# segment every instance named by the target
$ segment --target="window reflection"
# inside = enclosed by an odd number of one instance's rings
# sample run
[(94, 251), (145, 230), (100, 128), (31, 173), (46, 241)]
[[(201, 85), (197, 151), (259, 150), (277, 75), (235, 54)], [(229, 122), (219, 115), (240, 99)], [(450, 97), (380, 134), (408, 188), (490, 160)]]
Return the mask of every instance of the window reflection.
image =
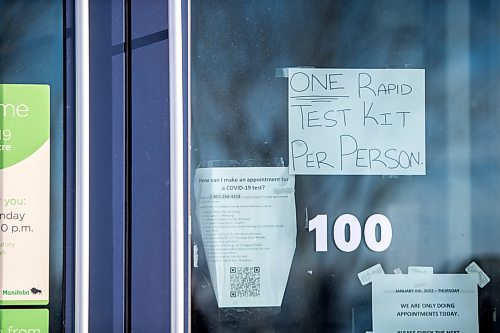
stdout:
[[(309, 332), (313, 331), (362, 332), (371, 330), (371, 289), (360, 287), (356, 273), (379, 262), (388, 271), (413, 265), (432, 266), (437, 273), (460, 273), (472, 259), (483, 264), (493, 278), (500, 274), (498, 265), (500, 225), (498, 165), (500, 161), (498, 119), (499, 94), (495, 86), (499, 77), (498, 53), (500, 6), (494, 1), (404, 1), (317, 1), (313, 2), (287, 1), (229, 3), (222, 1), (197, 1), (192, 1), (192, 172), (201, 163), (213, 160), (263, 160), (283, 157), (288, 165), (287, 80), (276, 76), (276, 68), (307, 66), (330, 68), (424, 68), (426, 72), (426, 139), (427, 175), (391, 177), (373, 176), (297, 176), (295, 189), (298, 231), (296, 251), (283, 303), (277, 314), (260, 316), (258, 311), (245, 316), (217, 309), (201, 245), (198, 266), (192, 271), (192, 326), (194, 331), (225, 332), (235, 330), (267, 332)], [(392, 219), (394, 237), (389, 250), (381, 254), (369, 251), (366, 247), (348, 254), (333, 250), (322, 256), (314, 252), (314, 238), (303, 229), (306, 213), (311, 218), (319, 214), (329, 214), (329, 231), (334, 218), (346, 212), (364, 218), (380, 212)], [(480, 290), (480, 329), (486, 333), (498, 329), (492, 318), (496, 307), (496, 295), (493, 288)], [(193, 215), (193, 241), (202, 244), (198, 226)]]
[(63, 2), (56, 0), (43, 0), (39, 1), (23, 0), (10, 1), (6, 0), (0, 0), (0, 83), (9, 84), (50, 84), (51, 116), (51, 184), (50, 265), (50, 301), (49, 306), (51, 331), (60, 331), (62, 323), (63, 301), (63, 165), (63, 35), (62, 25)]

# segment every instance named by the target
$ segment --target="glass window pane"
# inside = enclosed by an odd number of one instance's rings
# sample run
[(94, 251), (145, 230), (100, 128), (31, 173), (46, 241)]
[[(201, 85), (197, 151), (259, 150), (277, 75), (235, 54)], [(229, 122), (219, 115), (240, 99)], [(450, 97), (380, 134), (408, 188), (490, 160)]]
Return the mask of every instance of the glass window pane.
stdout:
[(0, 264), (2, 273), (0, 279), (0, 331), (32, 329), (57, 332), (63, 330), (64, 286), (63, 258), (64, 230), (64, 123), (63, 38), (63, 1), (39, 1), (21, 0), (17, 1), (0, 1), (0, 183)]
[[(497, 85), (500, 75), (498, 59), (500, 5), (494, 1), (284, 1), (245, 1), (237, 2), (192, 0), (191, 5), (191, 197), (192, 233), (193, 245), (191, 285), (191, 325), (194, 332), (250, 331), (255, 332), (364, 332), (391, 326), (391, 316), (417, 330), (420, 323), (450, 330), (496, 332), (496, 281), (500, 275), (499, 257), (500, 213), (497, 203), (500, 197), (499, 154), (499, 97)], [(325, 69), (403, 69), (402, 78), (407, 80), (412, 70), (425, 69), (425, 122), (425, 175), (378, 173), (359, 175), (327, 175), (295, 174), (294, 184), (282, 183), (292, 189), (295, 214), (292, 219), (283, 217), (289, 212), (281, 210), (284, 221), (281, 239), (268, 229), (260, 235), (255, 229), (265, 218), (263, 204), (273, 206), (276, 200), (272, 198), (245, 212), (240, 206), (256, 205), (255, 197), (267, 190), (232, 180), (236, 176), (246, 179), (260, 177), (279, 177), (263, 167), (290, 167), (289, 84), (287, 69), (295, 67)], [(278, 281), (268, 288), (263, 284), (268, 273), (279, 280), (279, 272), (239, 271), (270, 260), (284, 269), (290, 238), (296, 242), (283, 296), (275, 296), (280, 302), (248, 300), (280, 289)], [(408, 286), (426, 282), (433, 294), (381, 297), (388, 302), (379, 306), (377, 292), (391, 279), (397, 279), (392, 285)], [(488, 284), (476, 287), (475, 282), (461, 282), (470, 262), (474, 262), (492, 279)], [(275, 240), (269, 251), (241, 247), (248, 242), (242, 236)], [(328, 115), (303, 112), (300, 119), (311, 127), (328, 124)], [(400, 136), (384, 138), (388, 145), (418, 140), (412, 132), (402, 131)], [(374, 266), (374, 273), (361, 277), (378, 283), (362, 286), (358, 273)], [(388, 229), (393, 233), (388, 246), (380, 252), (373, 250), (387, 235)], [(448, 317), (437, 309), (438, 304), (451, 308), (461, 317)], [(479, 304), (470, 303), (463, 290), (470, 290)], [(359, 146), (355, 153), (360, 157), (372, 147)], [(318, 137), (338, 146), (337, 136)], [(311, 151), (311, 166), (318, 162), (318, 151)], [(392, 106), (381, 102), (379, 116)], [(376, 213), (389, 219), (389, 228), (380, 216), (368, 221)], [(217, 182), (218, 177), (222, 185), (211, 187), (203, 182)], [(296, 236), (286, 227), (290, 222), (296, 227)], [(325, 244), (327, 251), (317, 251), (319, 242)], [(250, 265), (238, 257), (250, 255)], [(386, 275), (375, 277), (381, 266)], [(234, 195), (249, 195), (238, 202)], [(405, 303), (419, 308), (404, 310)], [(266, 244), (266, 240), (255, 240), (254, 244)], [(332, 82), (316, 80), (318, 85)], [(461, 289), (455, 296), (450, 290)], [(415, 107), (415, 99), (408, 108)]]

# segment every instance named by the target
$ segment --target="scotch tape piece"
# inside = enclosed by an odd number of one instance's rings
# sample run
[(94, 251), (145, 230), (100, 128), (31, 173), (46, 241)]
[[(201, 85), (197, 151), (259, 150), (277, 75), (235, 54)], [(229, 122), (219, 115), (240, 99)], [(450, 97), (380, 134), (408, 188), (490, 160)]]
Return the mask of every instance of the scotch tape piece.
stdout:
[(468, 273), (466, 274), (472, 278), (470, 279), (473, 279), (475, 283), (479, 286), (480, 282), (480, 274), (477, 272), (471, 272), (473, 273)]
[(398, 267), (399, 268), (394, 269), (394, 274), (403, 274), (402, 270)]
[(408, 274), (433, 274), (433, 267), (417, 266), (409, 266), (408, 269)]
[[(289, 67), (285, 67), (287, 68), (275, 68), (275, 74), (276, 78), (288, 78), (289, 76)], [(295, 66), (297, 67), (292, 67), (295, 68), (316, 68), (313, 66)]]
[(364, 286), (372, 282), (373, 278), (373, 276), (383, 274), (381, 275), (385, 274), (384, 270), (380, 264), (377, 264), (373, 266), (359, 273), (358, 272), (358, 277), (362, 285)]
[(309, 208), (305, 207), (305, 229), (308, 229), (309, 227), (308, 209)]
[(276, 68), (275, 70), (276, 78), (288, 78), (289, 74), (289, 68)]
[(465, 268), (465, 271), (470, 274), (472, 274), (477, 273), (479, 277), (478, 284), (480, 288), (482, 288), (487, 285), (490, 281), (490, 279), (485, 272), (481, 269), (479, 265), (473, 261)]
[(198, 268), (199, 254), (199, 249), (197, 244), (195, 242), (193, 245), (193, 266), (194, 268)]

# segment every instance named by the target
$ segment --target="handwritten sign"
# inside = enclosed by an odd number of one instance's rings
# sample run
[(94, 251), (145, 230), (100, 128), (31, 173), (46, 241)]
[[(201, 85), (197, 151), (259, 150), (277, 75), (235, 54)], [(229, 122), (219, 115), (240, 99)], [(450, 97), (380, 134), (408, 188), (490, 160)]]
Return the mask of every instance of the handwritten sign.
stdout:
[(421, 69), (329, 69), (293, 68), (289, 71), (289, 168), (291, 174), (366, 175), (426, 175), (425, 149), (425, 71)]

